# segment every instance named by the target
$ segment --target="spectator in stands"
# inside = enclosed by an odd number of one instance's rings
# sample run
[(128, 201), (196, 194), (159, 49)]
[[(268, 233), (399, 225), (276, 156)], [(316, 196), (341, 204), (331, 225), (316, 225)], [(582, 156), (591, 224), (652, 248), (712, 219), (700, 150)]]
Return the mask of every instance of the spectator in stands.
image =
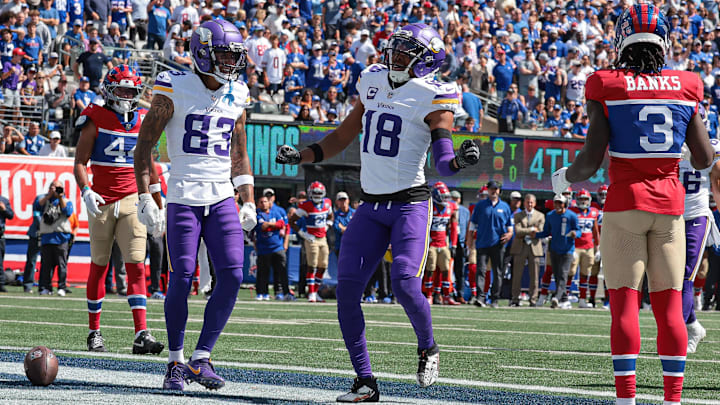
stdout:
[(147, 5), (148, 21), (148, 39), (145, 48), (148, 49), (161, 49), (165, 41), (166, 34), (170, 19), (170, 10), (163, 6), (164, 0), (153, 0)]
[(128, 26), (128, 18), (132, 12), (132, 5), (130, 0), (111, 0), (111, 20), (113, 24), (118, 24), (118, 35), (126, 33)]
[(63, 58), (63, 65), (67, 67), (71, 66), (70, 61), (70, 53), (73, 47), (81, 47), (85, 49), (86, 36), (82, 29), (83, 23), (81, 19), (76, 19), (73, 23), (72, 31), (66, 32), (63, 41), (62, 45), (64, 53)]
[(84, 76), (80, 78), (79, 86), (73, 94), (73, 101), (75, 113), (75, 116), (79, 116), (80, 113), (93, 101), (96, 96), (96, 93), (90, 89), (90, 82), (88, 76)]
[(90, 47), (90, 42), (94, 40), (98, 43), (98, 52), (103, 52), (103, 46), (101, 41), (101, 37), (99, 31), (97, 27), (90, 25), (89, 25), (85, 28), (87, 28), (87, 49), (91, 48)]
[(56, 88), (60, 80), (65, 77), (64, 71), (62, 67), (59, 63), (59, 56), (57, 52), (51, 52), (44, 66), (40, 70), (43, 74), (45, 81), (46, 79), (45, 87), (47, 91), (51, 91)]
[(300, 96), (299, 92), (296, 92), (292, 97), (291, 102), (286, 104), (288, 104), (288, 110), (289, 114), (294, 118), (292, 119), (297, 119), (297, 117), (300, 111)]
[[(102, 45), (110, 47), (118, 47), (121, 33), (120, 26), (117, 22), (112, 22), (109, 26), (108, 33), (102, 36), (101, 41)], [(119, 0), (120, 2), (125, 1), (123, 0)]]
[(58, 81), (57, 87), (50, 91), (46, 92), (45, 99), (47, 107), (45, 120), (56, 119), (61, 119), (64, 117), (70, 117), (70, 112), (73, 106), (73, 97), (67, 86), (67, 79), (63, 77)]
[(573, 138), (580, 139), (585, 139), (587, 135), (587, 132), (589, 128), (589, 121), (587, 113), (583, 113), (580, 122), (574, 123), (571, 133)]
[(266, 50), (270, 48), (271, 44), (267, 38), (263, 36), (265, 28), (261, 25), (255, 25), (252, 29), (253, 36), (244, 43), (248, 51), (248, 57), (250, 62), (256, 66), (257, 72), (261, 74), (263, 72), (262, 63), (262, 58)]
[(571, 63), (571, 72), (568, 74), (567, 79), (568, 84), (566, 94), (566, 99), (575, 101), (580, 104), (584, 100), (585, 90), (585, 84), (587, 77), (581, 70), (581, 61), (576, 60)]
[(462, 126), (458, 129), (461, 131), (472, 132), (474, 132), (473, 129), (476, 125), (475, 119), (472, 117), (467, 117), (464, 122)]
[(3, 128), (3, 140), (0, 144), (0, 153), (7, 154), (19, 154), (19, 146), (22, 141), (23, 143), (24, 137), (22, 133), (21, 133), (15, 128), (9, 125), (5, 125)]
[(72, 235), (69, 218), (74, 212), (72, 201), (66, 199), (64, 189), (59, 181), (52, 181), (47, 194), (33, 205), (33, 210), (42, 212), (38, 233), (41, 235), (41, 255), (40, 294), (45, 295), (52, 294), (52, 279), (55, 268), (58, 268), (58, 295), (64, 296), (66, 292), (67, 253), (68, 245)]
[(493, 69), (492, 74), (495, 79), (497, 98), (503, 99), (511, 84), (512, 84), (512, 80), (514, 69), (512, 62), (507, 60), (507, 55), (503, 49), (500, 48), (496, 51), (497, 63)]
[(470, 85), (471, 90), (476, 93), (482, 92), (483, 93), (488, 94), (490, 90), (490, 84), (494, 82), (494, 78), (492, 75), (492, 69), (489, 69), (487, 64), (488, 60), (486, 54), (480, 55), (478, 64), (473, 64), (470, 71), (471, 78)]
[(315, 123), (324, 123), (327, 119), (326, 115), (326, 111), (322, 108), (320, 96), (316, 95), (312, 95), (312, 102), (310, 111), (310, 115)]
[(313, 118), (310, 114), (310, 107), (306, 105), (302, 105), (299, 113), (297, 116), (296, 121), (301, 122), (306, 124), (311, 123), (315, 120)]
[(326, 117), (327, 117), (325, 122), (323, 123), (327, 124), (338, 125), (341, 123), (338, 119), (338, 113), (336, 109), (332, 108), (327, 110)]
[[(525, 46), (525, 58), (517, 64), (518, 81), (519, 93), (524, 96), (529, 95), (529, 87), (537, 88), (538, 84), (538, 75), (540, 72), (540, 65), (535, 59), (531, 46)], [(534, 105), (532, 107), (528, 106), (531, 110)]]
[(320, 91), (320, 84), (325, 78), (325, 69), (328, 64), (328, 58), (323, 55), (322, 44), (318, 43), (312, 44), (312, 54), (308, 59), (308, 64), (309, 68), (306, 72), (306, 78), (305, 82), (307, 87), (313, 89), (319, 93)]
[(193, 63), (191, 55), (185, 50), (186, 42), (181, 40), (177, 40), (179, 41), (175, 41), (175, 48), (171, 54), (171, 60), (185, 67), (189, 70), (192, 69)]
[(20, 47), (13, 50), (13, 55), (10, 61), (3, 64), (2, 79), (4, 102), (4, 117), (19, 116), (20, 96), (19, 82), (24, 78), (22, 67), (20, 63), (25, 53)]
[(571, 138), (573, 137), (571, 131), (573, 127), (574, 126), (570, 123), (566, 122), (560, 128), (560, 132), (558, 136), (564, 138)]
[(128, 64), (134, 48), (129, 42), (126, 34), (121, 34), (119, 38), (119, 42), (117, 45), (117, 49), (113, 51), (111, 63), (115, 66), (122, 64)]
[(517, 97), (515, 90), (511, 86), (506, 93), (506, 95), (501, 104), (498, 111), (498, 129), (499, 133), (514, 133), (518, 123), (521, 119), (527, 115), (527, 109), (521, 101)]
[(472, 132), (479, 132), (482, 127), (482, 122), (484, 114), (483, 105), (479, 97), (469, 91), (469, 87), (464, 79), (458, 81), (462, 88), (462, 107), (473, 120), (475, 125), (469, 130)]
[[(36, 26), (35, 30), (38, 38), (39, 38), (42, 45), (41, 48), (41, 58), (40, 60), (44, 61), (51, 50), (51, 46), (53, 42), (53, 36), (49, 27), (45, 23), (40, 20), (40, 14), (38, 10), (33, 10), (29, 11), (30, 23), (27, 24), (28, 30), (31, 23), (34, 23)], [(42, 63), (38, 61), (38, 66), (42, 66)]]
[(289, 52), (287, 58), (287, 63), (293, 68), (293, 72), (303, 76), (303, 82), (304, 80), (305, 72), (308, 68), (308, 64), (307, 59), (304, 54), (297, 40), (292, 40), (290, 43)]
[(42, 4), (39, 10), (39, 20), (45, 24), (49, 28), (50, 32), (52, 38), (54, 38), (59, 34), (58, 29), (60, 22), (60, 15), (59, 11), (55, 8), (54, 4), (54, 0), (42, 0)]
[(304, 74), (294, 72), (293, 68), (289, 63), (285, 67), (284, 80), (283, 78), (284, 100), (286, 102), (292, 102), (292, 100), (295, 96), (299, 96), (301, 91), (304, 87)]
[[(20, 85), (20, 90), (21, 108), (25, 111), (29, 112), (34, 110), (34, 108), (38, 106), (38, 100), (35, 96), (38, 89), (38, 84), (36, 80), (37, 71), (36, 67), (33, 65), (28, 68), (25, 78)], [(24, 125), (25, 118), (23, 114), (21, 117), (21, 126)]]
[[(67, 0), (67, 19), (68, 23), (72, 23), (73, 25), (79, 22), (81, 27), (85, 27), (85, 0)], [(58, 13), (62, 13), (62, 7), (58, 8)]]
[(130, 4), (132, 9), (131, 18), (129, 25), (130, 29), (130, 34), (129, 38), (132, 42), (136, 42), (138, 40), (143, 41), (147, 39), (148, 17), (148, 6), (151, 0), (130, 0)]
[(553, 131), (554, 136), (561, 137), (561, 133), (560, 129), (564, 126), (565, 122), (561, 115), (562, 109), (559, 104), (555, 104), (553, 107), (551, 116), (547, 117), (544, 127), (545, 129)]
[(342, 110), (342, 103), (338, 99), (338, 91), (336, 87), (330, 87), (325, 95), (325, 98), (321, 100), (321, 106), (324, 111), (328, 111), (333, 108), (336, 112)]
[(279, 48), (279, 39), (277, 33), (270, 36), (271, 49), (266, 50), (262, 58), (263, 70), (265, 73), (264, 78), (266, 91), (272, 96), (278, 92), (281, 88), (284, 75), (284, 71), (287, 60), (287, 55), (284, 49)]
[(172, 14), (172, 18), (171, 18), (174, 23), (181, 23), (185, 21), (190, 21), (191, 25), (195, 27), (199, 25), (200, 22), (197, 8), (193, 5), (193, 0), (183, 0), (183, 5), (175, 7)]
[(88, 15), (94, 26), (96, 26), (102, 34), (107, 33), (107, 24), (109, 24), (111, 15), (111, 0), (85, 0), (85, 9), (86, 15)]
[(32, 121), (28, 127), (28, 131), (23, 140), (19, 143), (18, 148), (18, 153), (26, 155), (38, 155), (41, 149), (45, 143), (44, 139), (39, 135), (40, 131), (38, 122)]
[(350, 49), (351, 53), (354, 55), (355, 59), (363, 63), (366, 63), (368, 57), (377, 53), (377, 51), (373, 44), (372, 40), (370, 39), (369, 32), (366, 28), (360, 31), (360, 39), (353, 43)]
[[(102, 53), (99, 48), (99, 42), (94, 39), (89, 40), (90, 46), (89, 50), (80, 54), (77, 60), (73, 65), (73, 69), (76, 79), (81, 81), (81, 78), (85, 77), (89, 79), (90, 86), (93, 90), (97, 90), (103, 77), (103, 68), (104, 66), (111, 70), (113, 66), (110, 57)], [(79, 67), (82, 65), (83, 71), (83, 75), (80, 74)]]
[(13, 35), (11, 31), (7, 28), (3, 28), (0, 32), (2, 38), (0, 41), (0, 59), (3, 64), (10, 61), (13, 55), (13, 51), (16, 47), (15, 41), (13, 39)]
[(59, 131), (51, 131), (49, 138), (50, 138), (50, 142), (43, 145), (38, 154), (39, 156), (60, 157), (68, 157), (67, 152), (64, 146), (60, 143), (61, 139), (61, 135)]

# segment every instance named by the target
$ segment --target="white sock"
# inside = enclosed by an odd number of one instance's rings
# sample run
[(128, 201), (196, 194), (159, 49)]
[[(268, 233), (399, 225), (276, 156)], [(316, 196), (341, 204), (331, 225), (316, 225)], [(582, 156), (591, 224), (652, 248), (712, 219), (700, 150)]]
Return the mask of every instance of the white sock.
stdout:
[(182, 349), (174, 351), (172, 350), (169, 351), (168, 361), (169, 363), (174, 362), (183, 363), (184, 365), (185, 361), (184, 356), (183, 349)]
[(634, 397), (632, 398), (616, 398), (616, 405), (635, 405), (636, 403), (636, 401)]
[(96, 330), (89, 330), (89, 333), (87, 334), (90, 334), (94, 332), (99, 332), (100, 330), (98, 329)]
[(199, 350), (195, 350), (192, 355), (191, 357), (191, 361), (197, 360), (200, 359), (209, 359), (210, 357), (210, 353), (209, 351)]
[(136, 340), (140, 335), (141, 333), (145, 331), (146, 330), (142, 330), (138, 331), (135, 335)]

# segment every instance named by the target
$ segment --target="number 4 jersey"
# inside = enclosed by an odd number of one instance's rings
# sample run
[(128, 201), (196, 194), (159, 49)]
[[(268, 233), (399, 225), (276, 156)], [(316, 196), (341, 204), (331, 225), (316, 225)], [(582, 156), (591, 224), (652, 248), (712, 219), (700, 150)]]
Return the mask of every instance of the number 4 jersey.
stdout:
[(121, 122), (118, 114), (98, 104), (92, 103), (83, 110), (76, 123), (77, 128), (81, 128), (90, 120), (96, 125), (96, 137), (90, 159), (92, 178), (92, 189), (102, 197), (107, 205), (121, 199), (130, 194), (136, 193), (137, 189), (133, 167), (134, 163), (133, 156), (140, 127), (147, 110), (139, 108), (128, 122)]
[(170, 178), (168, 184), (167, 202), (195, 206), (210, 205), (234, 196), (231, 174), (230, 143), (236, 121), (242, 114), (248, 103), (249, 92), (245, 83), (237, 81), (225, 84), (215, 91), (208, 89), (198, 75), (189, 72), (167, 71), (158, 75), (153, 88), (154, 94), (166, 96), (173, 102), (175, 112), (165, 128), (168, 155), (171, 161)]
[(623, 211), (636, 209), (658, 214), (681, 215), (684, 210), (684, 190), (678, 179), (678, 166), (687, 128), (703, 96), (703, 84), (695, 72), (664, 70), (659, 74), (650, 75), (633, 73), (623, 70), (600, 70), (589, 76), (586, 86), (586, 98), (602, 103), (610, 126), (609, 154), (610, 158), (609, 171), (610, 183), (604, 212)]
[(437, 82), (429, 78), (414, 78), (398, 88), (394, 89), (389, 84), (387, 67), (378, 64), (374, 64), (365, 69), (360, 75), (357, 86), (358, 93), (365, 110), (362, 120), (363, 126), (363, 135), (361, 143), (361, 187), (365, 193), (374, 195), (395, 193), (413, 187), (425, 185), (424, 169), (428, 148), (431, 142), (430, 129), (425, 120), (428, 114), (438, 110), (447, 110), (454, 113), (459, 106), (459, 96), (455, 84)]

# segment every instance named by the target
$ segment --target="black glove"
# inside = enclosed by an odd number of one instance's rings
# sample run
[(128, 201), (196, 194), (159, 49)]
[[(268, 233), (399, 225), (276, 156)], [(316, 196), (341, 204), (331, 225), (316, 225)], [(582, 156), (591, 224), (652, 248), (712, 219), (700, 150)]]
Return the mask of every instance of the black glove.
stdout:
[(478, 163), (480, 158), (480, 151), (478, 146), (471, 140), (465, 140), (461, 145), (456, 154), (455, 159), (457, 166), (462, 169), (470, 165), (474, 165)]
[(301, 160), (301, 156), (299, 151), (291, 146), (287, 145), (283, 145), (279, 147), (275, 160), (277, 164), (281, 164), (298, 165)]
[(451, 258), (454, 258), (456, 254), (457, 250), (457, 248), (455, 247), (450, 247)]

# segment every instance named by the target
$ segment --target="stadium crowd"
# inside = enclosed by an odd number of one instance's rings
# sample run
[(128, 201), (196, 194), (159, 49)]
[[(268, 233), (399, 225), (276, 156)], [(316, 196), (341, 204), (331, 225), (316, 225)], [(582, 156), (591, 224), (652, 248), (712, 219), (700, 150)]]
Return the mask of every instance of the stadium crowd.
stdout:
[[(516, 127), (547, 130), (559, 137), (584, 139), (589, 124), (584, 103), (585, 78), (596, 70), (612, 66), (617, 57), (613, 44), (616, 18), (628, 1), (481, 1), (337, 0), (323, 1), (301, 0), (259, 0), (210, 2), (167, 0), (104, 0), (32, 1), (18, 0), (0, 4), (0, 57), (2, 61), (2, 119), (15, 121), (23, 133), (32, 123), (21, 112), (36, 108), (43, 122), (33, 121), (44, 130), (59, 129), (64, 145), (75, 146), (77, 135), (55, 124), (62, 120), (72, 120), (97, 96), (104, 69), (124, 62), (136, 66), (144, 60), (135, 51), (141, 48), (162, 50), (162, 54), (151, 57), (171, 59), (180, 68), (193, 69), (188, 43), (194, 28), (208, 19), (224, 19), (234, 23), (244, 36), (250, 62), (242, 78), (249, 84), (252, 101), (279, 105), (279, 112), (302, 122), (340, 123), (357, 101), (356, 83), (360, 72), (368, 65), (382, 61), (382, 51), (391, 33), (409, 23), (424, 22), (436, 28), (443, 36), (447, 56), (437, 74), (439, 80), (455, 82), (462, 95), (462, 108), (455, 125), (458, 130), (481, 131), (488, 99), (497, 104), (498, 130), (512, 133)], [(705, 84), (709, 134), (717, 138), (718, 119), (717, 109), (720, 104), (720, 28), (716, 1), (662, 1), (654, 1), (671, 20), (671, 46), (666, 67), (697, 72)], [(5, 133), (4, 153), (39, 153), (40, 147), (25, 147), (23, 134), (11, 130)], [(146, 102), (152, 96), (149, 88), (145, 95)]]

